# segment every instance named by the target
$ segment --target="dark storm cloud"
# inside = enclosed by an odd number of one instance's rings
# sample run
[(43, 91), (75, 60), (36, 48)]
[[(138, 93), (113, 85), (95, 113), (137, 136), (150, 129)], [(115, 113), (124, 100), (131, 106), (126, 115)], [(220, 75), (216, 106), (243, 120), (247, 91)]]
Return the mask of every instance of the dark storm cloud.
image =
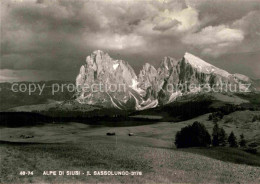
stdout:
[[(11, 13), (12, 18), (18, 22), (26, 25), (38, 31), (52, 31), (56, 33), (60, 32), (65, 33), (78, 33), (82, 31), (96, 31), (101, 29), (101, 24), (98, 17), (99, 16), (94, 13), (95, 9), (89, 8), (88, 11), (84, 11), (84, 2), (78, 1), (59, 1), (52, 3), (48, 4), (48, 3), (44, 4), (44, 0), (42, 3), (34, 3), (22, 4), (19, 6), (14, 6), (14, 7)], [(50, 0), (45, 2), (51, 2)]]
[[(168, 55), (179, 58), (187, 51), (191, 52), (232, 72), (235, 64), (225, 64), (225, 58), (230, 59), (230, 53), (254, 53), (259, 52), (260, 44), (260, 15), (260, 4), (258, 0), (252, 1), (237, 0), (223, 1), (187, 0), (161, 1), (157, 0), (151, 1), (122, 1), (118, 0), (112, 1), (62, 0), (25, 0), (15, 1), (3, 0), (1, 8), (1, 68), (19, 70), (45, 70), (69, 73), (68, 78), (73, 79), (78, 71), (80, 65), (84, 63), (85, 57), (95, 50), (100, 49), (108, 52), (112, 57), (125, 59), (138, 70), (144, 62), (149, 62), (157, 66), (163, 56)], [(259, 77), (259, 73), (254, 65), (259, 65), (259, 60), (246, 54), (242, 54), (250, 65), (244, 64), (245, 71), (241, 73), (251, 75), (247, 72), (252, 70), (251, 77)], [(239, 63), (232, 59), (231, 63)]]
[(81, 62), (85, 56), (84, 52), (90, 52), (90, 50), (82, 48), (77, 45), (77, 40), (81, 40), (80, 36), (83, 28), (85, 32), (98, 30), (94, 17), (90, 18), (85, 17), (85, 19), (79, 17), (82, 15), (77, 15), (76, 11), (72, 9), (67, 9), (66, 7), (59, 4), (52, 4), (52, 6), (39, 4), (32, 2), (24, 2), (19, 4), (5, 1), (3, 5), (4, 10), (2, 18), (2, 24), (3, 22), (1, 37), (2, 35), (1, 44), (2, 49), (1, 54), (1, 68), (16, 69), (27, 69), (50, 70), (64, 71), (79, 67)]

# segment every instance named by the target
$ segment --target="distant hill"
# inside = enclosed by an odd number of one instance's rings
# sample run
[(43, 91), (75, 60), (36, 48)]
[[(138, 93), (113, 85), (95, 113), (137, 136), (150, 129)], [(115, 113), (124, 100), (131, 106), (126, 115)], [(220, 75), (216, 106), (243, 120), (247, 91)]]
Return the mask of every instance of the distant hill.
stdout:
[(260, 79), (256, 79), (257, 80), (254, 80), (255, 86), (259, 92), (260, 90)]
[(204, 94), (192, 94), (180, 97), (179, 97), (173, 102), (166, 105), (150, 109), (145, 109), (147, 110), (133, 112), (134, 115), (154, 115), (162, 116), (164, 121), (181, 121), (190, 119), (210, 112), (214, 112), (219, 111), (224, 114), (228, 114), (234, 112), (238, 110), (260, 110), (260, 93), (235, 94), (208, 93)]
[[(11, 108), (21, 106), (29, 105), (44, 104), (56, 101), (62, 101), (72, 99), (75, 92), (69, 92), (64, 86), (64, 91), (60, 90), (52, 94), (52, 87), (66, 85), (71, 84), (73, 84), (73, 82), (67, 81), (43, 81), (39, 82), (28, 82), (6, 83), (0, 83), (0, 101), (1, 99), (0, 107), (0, 111), (5, 111)], [(39, 86), (43, 89), (41, 94), (40, 95), (41, 90), (37, 87), (35, 91), (30, 94), (28, 89), (30, 84), (35, 84), (33, 85)], [(19, 88), (19, 86), (21, 87), (22, 91), (16, 92)], [(12, 91), (12, 87), (13, 85), (13, 89)]]

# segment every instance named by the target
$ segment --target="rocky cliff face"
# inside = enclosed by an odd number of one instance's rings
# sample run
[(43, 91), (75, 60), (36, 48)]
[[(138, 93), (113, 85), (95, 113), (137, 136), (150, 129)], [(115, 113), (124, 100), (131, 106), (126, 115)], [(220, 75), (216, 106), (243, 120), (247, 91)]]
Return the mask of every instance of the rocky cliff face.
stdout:
[(78, 91), (76, 95), (77, 101), (84, 104), (99, 105), (111, 108), (125, 109), (126, 108), (135, 108), (135, 100), (131, 95), (131, 87), (134, 88), (136, 87), (137, 77), (134, 71), (130, 65), (126, 62), (122, 60), (115, 60), (111, 58), (108, 54), (102, 51), (98, 50), (93, 52), (90, 56), (87, 56), (85, 64), (81, 68), (76, 80), (76, 84)]
[(232, 85), (241, 83), (246, 84), (250, 83), (251, 79), (246, 76), (239, 74), (231, 74), (210, 64), (191, 54), (185, 53), (184, 57), (178, 61), (170, 57), (164, 57), (158, 69), (155, 68), (148, 63), (145, 64), (140, 72), (137, 76), (131, 66), (125, 61), (112, 59), (108, 54), (99, 50), (94, 52), (86, 58), (86, 62), (81, 68), (76, 80), (76, 84), (78, 88), (78, 92), (76, 95), (76, 100), (81, 103), (86, 104), (99, 105), (110, 108), (127, 109), (133, 109), (140, 110), (154, 107), (172, 102), (179, 96), (191, 93), (205, 92), (204, 88), (197, 87), (202, 84), (208, 84), (206, 86), (218, 88), (223, 84), (230, 84)]

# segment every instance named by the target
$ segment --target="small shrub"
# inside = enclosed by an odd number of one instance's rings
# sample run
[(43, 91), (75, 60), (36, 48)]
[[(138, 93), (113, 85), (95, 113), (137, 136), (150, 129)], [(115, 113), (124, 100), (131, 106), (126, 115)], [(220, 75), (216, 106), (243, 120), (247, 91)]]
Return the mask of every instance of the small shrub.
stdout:
[(220, 111), (216, 112), (214, 112), (209, 115), (208, 119), (209, 121), (213, 121), (215, 123), (222, 119), (223, 119), (224, 114)]
[(248, 146), (248, 147), (255, 148), (259, 145), (258, 144), (254, 142), (252, 144), (251, 142)]
[(210, 135), (206, 129), (204, 125), (196, 121), (191, 125), (185, 127), (180, 130), (182, 131), (178, 131), (176, 134), (175, 139), (175, 144), (177, 148), (197, 147), (206, 147), (210, 145), (211, 143), (211, 139)]
[(256, 148), (252, 148), (248, 147), (249, 148), (244, 149), (244, 151), (249, 153), (256, 154), (257, 154), (257, 149)]

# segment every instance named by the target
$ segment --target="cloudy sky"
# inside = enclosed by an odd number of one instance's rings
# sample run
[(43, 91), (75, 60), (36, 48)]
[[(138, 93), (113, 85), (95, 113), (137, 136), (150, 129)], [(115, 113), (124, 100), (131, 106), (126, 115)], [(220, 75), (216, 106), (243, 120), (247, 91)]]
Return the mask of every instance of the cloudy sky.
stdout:
[(107, 52), (114, 58), (124, 59), (129, 62), (137, 72), (146, 61), (157, 67), (164, 56), (171, 56), (177, 59), (181, 58), (185, 52), (189, 52), (200, 57), (209, 63), (233, 73), (241, 73), (254, 78), (260, 78), (260, 0), (145, 0), (25, 0), (1, 0), (1, 42), (0, 81), (33, 80), (49, 80), (53, 79), (74, 80), (80, 67), (85, 62), (85, 57), (95, 50), (99, 49)]

